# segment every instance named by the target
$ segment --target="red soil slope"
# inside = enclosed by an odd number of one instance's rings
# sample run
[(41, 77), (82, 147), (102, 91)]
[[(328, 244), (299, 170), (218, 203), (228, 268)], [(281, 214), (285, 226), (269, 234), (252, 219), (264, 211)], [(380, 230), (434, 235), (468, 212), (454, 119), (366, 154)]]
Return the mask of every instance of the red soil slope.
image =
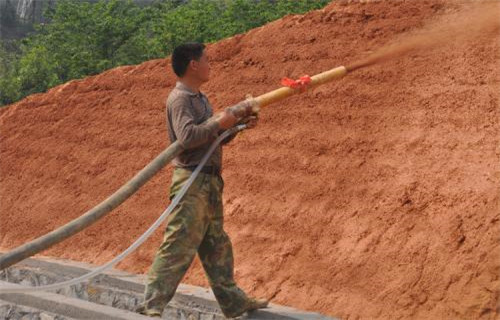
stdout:
[[(225, 148), (225, 204), (226, 228), (234, 244), (236, 279), (250, 294), (272, 298), (274, 302), (350, 319), (496, 319), (499, 282), (498, 250), (500, 175), (499, 122), (500, 44), (496, 39), (479, 36), (469, 43), (451, 42), (439, 50), (422, 52), (358, 71), (341, 80), (262, 110), (259, 127), (243, 133)], [(176, 81), (165, 58), (133, 66), (125, 66), (53, 88), (44, 94), (33, 95), (0, 111), (0, 244), (3, 250), (14, 248), (75, 218), (111, 194), (168, 145), (164, 100)], [(430, 1), (394, 1), (365, 3), (338, 1), (321, 10), (301, 16), (289, 16), (252, 31), (209, 45), (214, 77), (203, 89), (217, 108), (237, 103), (248, 93), (257, 95), (278, 87), (280, 78), (313, 74), (360, 59), (398, 35), (416, 29), (460, 5)], [(90, 228), (42, 253), (48, 255), (102, 264), (130, 245), (166, 208), (171, 169), (164, 170), (123, 205)], [(117, 267), (134, 272), (146, 272), (164, 231), (158, 229), (154, 236)], [(208, 285), (197, 259), (183, 281), (197, 285)]]

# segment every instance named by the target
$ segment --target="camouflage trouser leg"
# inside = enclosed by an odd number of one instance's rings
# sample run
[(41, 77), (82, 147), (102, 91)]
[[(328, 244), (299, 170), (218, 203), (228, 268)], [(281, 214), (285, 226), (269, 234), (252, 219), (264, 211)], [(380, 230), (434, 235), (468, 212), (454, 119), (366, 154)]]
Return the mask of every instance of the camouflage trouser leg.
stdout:
[(230, 316), (244, 308), (248, 298), (244, 291), (239, 288), (234, 281), (233, 266), (234, 266), (233, 257), (232, 245), (230, 240), (223, 228), (223, 205), (222, 198), (223, 180), (219, 177), (214, 177), (211, 182), (214, 184), (212, 196), (213, 211), (214, 215), (208, 226), (205, 236), (198, 250), (198, 253), (213, 292), (223, 312), (226, 316)]
[[(158, 250), (147, 275), (144, 306), (146, 309), (162, 311), (173, 296), (178, 285), (198, 252), (214, 293), (225, 315), (230, 315), (244, 308), (247, 297), (245, 293), (235, 284), (233, 276), (233, 256), (231, 243), (223, 228), (222, 192), (223, 186), (222, 178), (212, 175), (200, 173), (179, 204), (168, 217), (163, 241)], [(170, 191), (170, 199), (174, 197), (190, 176), (192, 171), (176, 168), (173, 175)]]

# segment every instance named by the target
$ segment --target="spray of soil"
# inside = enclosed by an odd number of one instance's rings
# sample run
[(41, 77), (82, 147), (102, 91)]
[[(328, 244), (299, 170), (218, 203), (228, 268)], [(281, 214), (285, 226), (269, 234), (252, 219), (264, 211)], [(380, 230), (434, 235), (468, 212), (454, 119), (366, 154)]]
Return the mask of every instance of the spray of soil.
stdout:
[(406, 34), (395, 41), (381, 48), (365, 59), (357, 62), (347, 67), (348, 71), (353, 71), (365, 67), (384, 62), (409, 54), (424, 50), (430, 50), (441, 46), (441, 45), (450, 41), (466, 41), (472, 39), (480, 34), (493, 36), (497, 35), (500, 27), (500, 20), (499, 18), (500, 2), (487, 2), (489, 3), (470, 4), (459, 12), (444, 16), (416, 32), (410, 34)]

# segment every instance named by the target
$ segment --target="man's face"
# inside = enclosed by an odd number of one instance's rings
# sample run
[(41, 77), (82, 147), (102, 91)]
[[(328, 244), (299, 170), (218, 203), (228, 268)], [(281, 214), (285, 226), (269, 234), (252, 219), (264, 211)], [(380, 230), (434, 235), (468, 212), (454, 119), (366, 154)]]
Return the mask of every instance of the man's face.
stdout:
[(203, 54), (198, 61), (194, 60), (190, 60), (190, 64), (193, 76), (200, 80), (201, 82), (205, 82), (209, 80), (210, 70), (209, 62), (208, 57), (204, 50)]

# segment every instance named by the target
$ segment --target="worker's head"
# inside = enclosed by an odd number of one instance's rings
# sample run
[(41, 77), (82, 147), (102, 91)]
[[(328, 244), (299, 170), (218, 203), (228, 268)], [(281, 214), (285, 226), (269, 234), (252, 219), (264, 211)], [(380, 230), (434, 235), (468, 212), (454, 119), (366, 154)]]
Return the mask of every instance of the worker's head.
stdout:
[(173, 50), (171, 61), (174, 72), (180, 78), (188, 78), (199, 81), (200, 83), (208, 81), (210, 70), (208, 58), (204, 50), (205, 46), (204, 44), (195, 42), (189, 42), (178, 46)]

